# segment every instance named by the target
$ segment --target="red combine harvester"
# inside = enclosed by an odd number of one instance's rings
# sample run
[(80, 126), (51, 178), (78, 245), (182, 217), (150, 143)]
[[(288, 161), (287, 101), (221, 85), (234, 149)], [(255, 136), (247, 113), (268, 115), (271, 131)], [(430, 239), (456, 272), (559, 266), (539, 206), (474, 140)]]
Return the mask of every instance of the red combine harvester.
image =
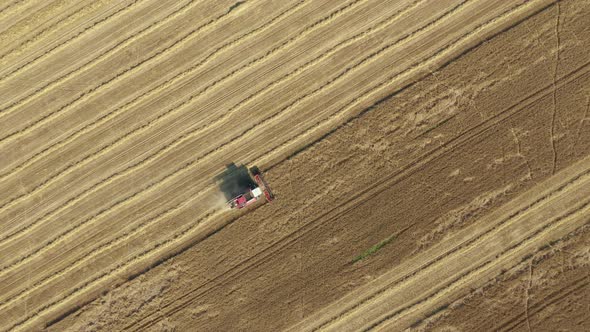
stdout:
[(228, 200), (228, 205), (233, 209), (240, 209), (255, 203), (263, 194), (269, 203), (274, 199), (272, 192), (264, 179), (262, 174), (258, 167), (252, 167), (249, 171), (243, 166), (238, 167), (234, 164), (229, 164), (226, 171), (217, 178), (222, 180), (220, 187)]
[(262, 191), (268, 203), (274, 200), (274, 197), (270, 188), (264, 179), (262, 174), (258, 167), (255, 166), (250, 169), (250, 171), (259, 187)]

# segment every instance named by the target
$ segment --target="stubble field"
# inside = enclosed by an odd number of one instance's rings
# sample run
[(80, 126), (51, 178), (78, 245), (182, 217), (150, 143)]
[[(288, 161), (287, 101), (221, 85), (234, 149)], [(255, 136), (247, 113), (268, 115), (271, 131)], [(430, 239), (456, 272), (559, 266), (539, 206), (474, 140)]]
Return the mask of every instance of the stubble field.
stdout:
[[(590, 2), (582, 0), (490, 0), (208, 1), (137, 0), (133, 1), (8, 0), (0, 4), (0, 325), (1, 331), (317, 331), (418, 330), (590, 330), (590, 237)], [(276, 195), (276, 201), (240, 211), (227, 211), (213, 178), (230, 162), (260, 166)]]

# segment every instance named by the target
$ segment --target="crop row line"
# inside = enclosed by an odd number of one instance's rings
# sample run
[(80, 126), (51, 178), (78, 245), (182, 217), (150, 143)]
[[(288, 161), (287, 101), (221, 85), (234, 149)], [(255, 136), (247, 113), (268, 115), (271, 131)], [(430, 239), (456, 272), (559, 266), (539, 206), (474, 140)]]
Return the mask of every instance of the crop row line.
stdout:
[[(353, 38), (358, 38), (358, 36), (363, 35), (364, 35), (370, 31), (379, 28), (381, 28), (387, 24), (391, 23), (393, 18), (396, 17), (402, 12), (410, 8), (408, 6), (406, 9), (396, 12), (395, 14), (380, 22), (376, 25), (354, 36)], [(142, 163), (147, 159), (151, 158), (151, 156), (148, 156), (147, 158), (136, 164), (126, 169), (126, 171)], [(324, 54), (319, 57), (318, 57), (313, 60), (309, 61), (306, 65), (316, 61), (313, 61), (326, 55), (326, 53), (324, 53)], [(80, 194), (82, 195), (78, 195), (75, 197), (82, 197), (86, 194), (84, 193)], [(161, 149), (169, 149), (169, 146), (166, 146)], [(417, 1), (416, 4), (420, 2), (422, 2), (422, 0), (421, 1)], [(343, 44), (346, 42), (343, 42), (338, 45)]]
[[(479, 32), (480, 28), (482, 28), (482, 27), (492, 23), (495, 23), (497, 20), (497, 18), (495, 18), (481, 25), (478, 29), (477, 28), (475, 33)], [(585, 68), (587, 69), (586, 66), (583, 66), (578, 69), (579, 70), (573, 71), (576, 73), (581, 70)], [(413, 167), (417, 165), (409, 165), (408, 168), (401, 172), (408, 171), (408, 169)], [(469, 33), (466, 35), (462, 37), (468, 37), (472, 35), (472, 33)], [(150, 325), (149, 323), (147, 324), (140, 326), (143, 328)], [(265, 155), (277, 149), (274, 149), (270, 151), (268, 151), (263, 155)], [(439, 53), (432, 57), (439, 57), (441, 56)], [(186, 305), (190, 304), (191, 300), (190, 300), (185, 303), (185, 305)], [(513, 109), (518, 105), (517, 103), (514, 107), (510, 107), (509, 109)], [(569, 75), (565, 75), (568, 76), (572, 75), (575, 73), (570, 73)], [(507, 12), (503, 14), (506, 16), (508, 12)], [(167, 305), (166, 306), (170, 305), (173, 303), (172, 302)], [(314, 221), (314, 225), (318, 223)], [(374, 90), (370, 90), (371, 93)], [(131, 328), (131, 326), (128, 326), (128, 328)], [(433, 58), (429, 59), (427, 60), (433, 60), (431, 59)], [(561, 79), (563, 80), (565, 77)], [(366, 94), (370, 94), (369, 92)], [(376, 90), (378, 88), (377, 86)], [(277, 164), (273, 165), (276, 166), (276, 165)], [(198, 286), (197, 290), (199, 288)], [(192, 292), (193, 291), (189, 292), (192, 293)], [(381, 86), (380, 84), (379, 87)], [(273, 246), (272, 244), (271, 247)]]
[[(9, 239), (15, 236), (15, 234), (24, 234), (36, 225), (40, 224), (41, 221), (47, 219), (51, 215), (55, 214), (58, 210), (62, 210), (82, 199), (83, 195), (78, 195), (57, 208), (25, 227), (16, 232), (4, 237), (0, 242), (5, 242)], [(192, 161), (186, 164), (172, 173), (165, 176), (160, 180), (147, 186), (143, 189), (127, 197), (125, 200), (126, 201), (149, 189), (161, 183), (192, 165), (200, 159), (207, 157), (214, 152), (220, 151), (221, 147), (231, 142), (228, 142), (223, 145)], [(161, 151), (169, 150), (173, 144), (175, 146), (181, 143), (177, 142), (189, 134), (184, 134), (175, 143), (166, 145), (158, 150), (158, 152), (147, 157), (130, 167), (136, 167), (148, 160), (152, 160)], [(114, 176), (120, 176), (124, 172), (128, 172), (130, 168), (128, 168), (123, 171), (110, 176), (102, 180), (87, 190), (84, 195), (91, 190), (94, 192), (99, 189), (93, 190), (95, 187), (104, 183), (111, 183)], [(163, 114), (154, 121), (161, 119), (161, 118), (177, 108), (175, 107)], [(139, 128), (147, 128), (151, 127), (152, 123), (147, 124)], [(341, 8), (337, 11), (342, 12), (342, 8), (350, 8), (350, 4), (347, 4), (346, 7)], [(3, 267), (0, 271), (5, 271), (8, 267)], [(325, 18), (315, 23), (324, 22), (326, 18)], [(329, 15), (328, 18), (332, 18), (336, 15)], [(354, 4), (360, 2), (360, 0), (355, 0)], [(255, 61), (259, 61), (261, 58), (252, 61), (251, 63)], [(120, 140), (117, 144), (123, 144)], [(111, 206), (114, 207), (120, 205), (118, 204)], [(188, 102), (186, 100), (183, 104)], [(317, 23), (312, 26), (318, 25)], [(278, 51), (278, 48), (274, 49)], [(284, 48), (285, 44), (282, 45)], [(13, 266), (14, 264), (9, 265)]]

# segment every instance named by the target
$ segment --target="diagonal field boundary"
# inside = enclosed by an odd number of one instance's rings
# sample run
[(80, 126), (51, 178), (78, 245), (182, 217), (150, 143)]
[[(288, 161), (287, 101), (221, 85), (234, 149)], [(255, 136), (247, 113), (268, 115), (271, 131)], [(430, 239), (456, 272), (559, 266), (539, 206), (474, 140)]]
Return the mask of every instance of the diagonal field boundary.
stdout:
[[(97, 191), (96, 186), (107, 184), (112, 182), (114, 177), (119, 177), (124, 172), (128, 173), (131, 168), (128, 168), (123, 171), (116, 174), (112, 175), (96, 184), (85, 192), (83, 196), (76, 196), (52, 211), (37, 219), (31, 224), (11, 234), (0, 239), (0, 244), (10, 240), (15, 236), (23, 234), (50, 217), (60, 211), (63, 210), (79, 201), (88, 194), (92, 189), (92, 192)], [(99, 214), (101, 215), (107, 212), (112, 208), (126, 202), (131, 199), (136, 197), (143, 192), (147, 190), (153, 191), (155, 186), (160, 184), (174, 176), (178, 176), (177, 173), (186, 169), (205, 157), (209, 157), (211, 153), (221, 150), (220, 146), (213, 151), (200, 158), (194, 160), (190, 163), (186, 164), (176, 171), (165, 176), (160, 180), (149, 185), (141, 190), (130, 195), (112, 205), (110, 208), (102, 210)], [(313, 24), (310, 29), (322, 23), (326, 24), (326, 18), (332, 18), (337, 16), (331, 14), (330, 15)], [(350, 8), (350, 4), (348, 4), (336, 11), (340, 13), (346, 8)], [(148, 159), (152, 160), (153, 155), (132, 166), (133, 167), (144, 162), (144, 161)], [(145, 129), (150, 127), (149, 125), (145, 125), (140, 129)], [(95, 215), (90, 219), (93, 219), (99, 215)], [(6, 270), (3, 267), (0, 272)], [(166, 145), (165, 147), (160, 150), (167, 149)], [(356, 0), (356, 4), (361, 0)], [(285, 46), (287, 44), (282, 44), (281, 46)], [(72, 232), (72, 229), (66, 233)], [(54, 243), (54, 240), (49, 241)], [(225, 144), (231, 143), (230, 141)], [(86, 223), (88, 220), (82, 223)]]
[[(1, 270), (4, 274), (8, 269), (13, 268), (17, 264), (19, 265), (30, 259), (34, 255), (49, 250), (56, 245), (56, 238), (48, 242), (46, 246), (41, 246), (39, 249), (17, 262), (6, 267)], [(97, 217), (108, 212), (111, 208), (107, 208), (100, 211), (98, 215), (91, 216), (91, 219), (87, 219), (81, 223), (84, 224)], [(57, 238), (62, 238), (75, 230), (79, 226), (74, 226), (71, 228)], [(135, 198), (139, 192), (132, 195), (135, 195), (119, 201), (114, 204), (119, 205), (123, 203), (130, 198)], [(459, 7), (454, 7), (446, 13), (454, 12)], [(380, 52), (376, 52), (371, 54), (368, 58), (373, 57)], [(357, 65), (365, 63), (367, 58), (363, 59)], [(81, 198), (83, 196), (77, 196), (76, 199)], [(216, 151), (221, 151), (218, 147)], [(186, 169), (186, 164), (182, 169)], [(288, 108), (293, 105), (292, 103)], [(170, 176), (174, 175), (173, 172)], [(345, 72), (348, 72), (348, 68)]]
[[(508, 109), (502, 114), (495, 118), (490, 120), (490, 122), (494, 122), (494, 124), (513, 115), (520, 109), (529, 105), (535, 101), (540, 99), (545, 93), (541, 94), (541, 92), (547, 92), (541, 90), (522, 101), (524, 104), (522, 105), (518, 103)], [(575, 77), (567, 81), (571, 81), (579, 77), (587, 72), (587, 68), (588, 64), (586, 64), (569, 74), (575, 76)], [(479, 129), (478, 134), (487, 130), (492, 126), (483, 126), (485, 123), (484, 124), (477, 126), (471, 129)], [(413, 164), (408, 166), (408, 168), (403, 171), (407, 171), (415, 167), (420, 167), (424, 165)], [(466, 135), (470, 132), (467, 132), (462, 135), (463, 136), (467, 137), (463, 142), (475, 136), (472, 135)], [(427, 159), (431, 161), (434, 159), (437, 154), (434, 154), (434, 156), (423, 156)], [(550, 6), (549, 5), (532, 14), (534, 15), (544, 10)], [(440, 148), (444, 151), (449, 151), (447, 146)], [(314, 223), (319, 221), (318, 220), (314, 220)], [(517, 23), (524, 21), (523, 19)], [(432, 158), (427, 158), (425, 157), (434, 157)], [(388, 186), (392, 185), (390, 182)], [(579, 75), (574, 75), (576, 73)], [(582, 74), (579, 72), (582, 71)], [(500, 31), (502, 32), (506, 30)]]
[[(215, 285), (196, 294), (192, 294), (209, 284), (221, 283), (218, 279), (228, 274), (225, 278), (234, 278), (250, 269), (260, 265), (272, 255), (296, 242), (301, 237), (328, 222), (333, 221), (346, 214), (361, 204), (367, 199), (376, 195), (415, 173), (447, 152), (466, 144), (499, 123), (498, 119), (490, 119), (490, 120), (472, 128), (455, 139), (453, 147), (445, 146), (419, 159), (419, 162), (410, 164), (399, 172), (391, 176), (391, 181), (377, 183), (361, 193), (352, 197), (350, 202), (347, 202), (310, 221), (297, 231), (282, 238), (261, 251), (257, 256), (248, 259), (235, 266), (236, 271), (228, 270), (217, 277), (211, 282), (201, 285), (168, 304), (162, 306), (162, 310), (173, 305), (177, 301), (182, 300), (187, 297), (182, 303), (163, 313), (159, 312), (153, 314), (158, 316), (144, 323), (140, 324), (146, 317), (128, 326), (127, 330), (136, 325), (140, 325), (133, 330), (141, 330), (156, 323), (160, 319), (181, 310), (195, 301), (212, 289)], [(532, 100), (526, 99), (505, 111), (501, 120), (506, 120), (523, 108), (528, 106), (550, 93), (551, 86), (543, 93)], [(176, 253), (167, 258), (173, 257), (180, 253)], [(248, 262), (247, 266), (238, 268)]]
[[(82, 261), (78, 261), (74, 264), (67, 267), (44, 279), (3, 302), (0, 305), (0, 310), (8, 303), (21, 298), (27, 295), (32, 291), (41, 287), (45, 284), (68, 272), (81, 265), (88, 260), (99, 254), (102, 248), (109, 248), (130, 238), (129, 233), (138, 232), (150, 225), (154, 219), (151, 219), (144, 223), (133, 228), (130, 232), (123, 235), (113, 240), (108, 241), (100, 245), (88, 255), (86, 255)], [(357, 39), (359, 35), (364, 35), (371, 31), (381, 28), (391, 23), (393, 18), (398, 16), (403, 11), (398, 11), (393, 15), (378, 23), (374, 26), (352, 37)], [(168, 210), (164, 214), (158, 215), (158, 218), (163, 218), (166, 216), (170, 215), (171, 211), (179, 210), (180, 204)], [(186, 202), (181, 205), (186, 206)], [(408, 6), (404, 11), (410, 8)], [(320, 55), (321, 58), (324, 55)]]
[[(56, 275), (59, 275), (68, 271), (79, 265), (80, 265), (81, 261), (77, 261), (74, 265), (70, 266), (63, 270), (49, 277), (34, 285), (30, 289), (35, 289), (45, 283), (53, 280)], [(122, 237), (112, 241), (107, 241), (108, 244), (103, 247), (110, 247), (113, 243), (117, 243), (125, 239), (130, 238), (125, 233)], [(133, 232), (139, 231), (149, 225), (149, 221), (145, 224), (141, 224), (133, 228), (130, 233), (135, 233)], [(171, 210), (175, 210), (174, 211), (178, 209), (180, 205), (178, 205), (166, 211), (165, 215), (169, 215)], [(0, 311), (6, 302), (10, 302), (15, 298), (11, 298), (5, 301), (0, 304)], [(85, 261), (90, 257), (93, 257), (96, 252), (93, 252), (91, 256), (86, 256)], [(287, 12), (282, 12), (279, 16), (275, 17), (275, 19), (280, 17)], [(24, 291), (16, 296), (20, 298)], [(157, 216), (159, 217), (163, 217), (164, 213)], [(100, 245), (98, 249), (102, 248), (104, 245)], [(186, 202), (181, 205), (185, 206)], [(27, 293), (28, 295), (28, 288)]]
[[(238, 136), (234, 137), (234, 140), (245, 135), (256, 127), (266, 124), (269, 120), (275, 120), (281, 115), (287, 114), (287, 111), (301, 103), (304, 100), (318, 94), (323, 90), (338, 80), (342, 80), (348, 74), (352, 73), (352, 70), (358, 67), (367, 65), (369, 61), (373, 62), (377, 60), (376, 56), (380, 55), (383, 52), (399, 42), (403, 42), (418, 32), (420, 32), (435, 25), (431, 22), (426, 26), (419, 29), (397, 41), (384, 47), (365, 58), (353, 66), (347, 68), (341, 73), (330, 81), (314, 91), (299, 98), (278, 112), (264, 119)], [(209, 158), (212, 153), (217, 153), (234, 141), (227, 141), (213, 150), (185, 165), (173, 173), (166, 176), (165, 179), (174, 176), (179, 172), (186, 169), (194, 164), (200, 159)], [(167, 150), (178, 145), (192, 137), (193, 132), (181, 136), (173, 143), (159, 150), (159, 152)], [(66, 203), (69, 207), (76, 202), (80, 201), (84, 196), (77, 196)], [(444, 14), (440, 19), (453, 13), (464, 3), (461, 3)], [(102, 180), (99, 184), (112, 181), (112, 177)], [(28, 228), (19, 230), (18, 233), (23, 234)], [(141, 161), (142, 162), (156, 156), (157, 155), (153, 155)], [(54, 212), (58, 209), (63, 209), (66, 207), (62, 205), (52, 212)], [(138, 192), (131, 195), (135, 197), (141, 192)], [(38, 218), (33, 224), (40, 222)], [(42, 218), (47, 219), (47, 214)], [(151, 183), (148, 189), (153, 187)], [(215, 123), (222, 120), (216, 120)], [(164, 182), (163, 178), (160, 182)], [(197, 127), (196, 131), (200, 130)], [(226, 113), (224, 117), (228, 115)], [(121, 174), (119, 172), (117, 176)], [(146, 189), (141, 190), (145, 191)]]
[[(23, 291), (3, 302), (0, 306), (0, 310), (8, 303), (21, 298), (36, 289), (75, 268), (79, 266), (84, 262), (100, 253), (99, 249), (111, 247), (129, 238), (129, 233), (127, 233), (112, 241), (108, 241), (106, 245), (102, 244), (97, 247), (90, 255), (86, 255), (82, 261), (78, 261), (74, 264), (50, 276), (35, 284), (31, 287)], [(406, 9), (397, 12), (393, 15), (379, 22), (374, 26), (354, 36), (353, 38), (357, 38), (361, 35), (365, 35), (370, 31), (383, 28), (385, 26), (391, 24), (393, 18), (399, 16), (402, 12), (407, 10), (412, 7), (406, 7)], [(138, 232), (151, 224), (152, 218), (146, 223), (133, 228), (130, 233)], [(176, 205), (175, 207), (166, 211), (165, 216), (169, 215), (172, 210), (174, 211), (178, 210), (180, 205)], [(164, 218), (163, 214), (162, 216), (158, 216), (158, 218)], [(422, 1), (419, 1), (414, 4), (420, 3)], [(182, 205), (187, 206), (184, 202)], [(347, 41), (345, 45), (349, 45)], [(322, 58), (326, 53), (324, 55), (320, 55)], [(340, 43), (344, 44), (345, 42)]]

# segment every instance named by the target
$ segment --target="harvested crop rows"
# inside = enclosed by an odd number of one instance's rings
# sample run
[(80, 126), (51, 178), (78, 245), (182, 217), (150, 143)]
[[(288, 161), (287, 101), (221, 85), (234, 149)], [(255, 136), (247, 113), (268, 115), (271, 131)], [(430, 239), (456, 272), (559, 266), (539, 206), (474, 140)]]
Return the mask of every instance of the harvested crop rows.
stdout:
[[(517, 284), (516, 279), (498, 280), (507, 271), (522, 272), (522, 264), (545, 266), (553, 261), (541, 249), (550, 243), (577, 248), (587, 223), (590, 85), (590, 5), (582, 1), (524, 0), (498, 1), (464, 0), (220, 1), (198, 0), (55, 1), (23, 0), (0, 5), (0, 281), (0, 327), (1, 331), (58, 330), (270, 330), (379, 330), (426, 329), (456, 324), (465, 307), (451, 303), (483, 303), (472, 291), (481, 287), (498, 293)], [(238, 212), (226, 210), (213, 178), (230, 162), (260, 166), (277, 195), (277, 201)], [(503, 322), (505, 328), (546, 319), (533, 296), (526, 317)], [(584, 287), (584, 279), (575, 281), (565, 272), (550, 280), (566, 279), (559, 288)], [(571, 270), (586, 268), (583, 259), (578, 259)], [(472, 326), (487, 327), (488, 314)], [(541, 291), (529, 279), (528, 291)]]

